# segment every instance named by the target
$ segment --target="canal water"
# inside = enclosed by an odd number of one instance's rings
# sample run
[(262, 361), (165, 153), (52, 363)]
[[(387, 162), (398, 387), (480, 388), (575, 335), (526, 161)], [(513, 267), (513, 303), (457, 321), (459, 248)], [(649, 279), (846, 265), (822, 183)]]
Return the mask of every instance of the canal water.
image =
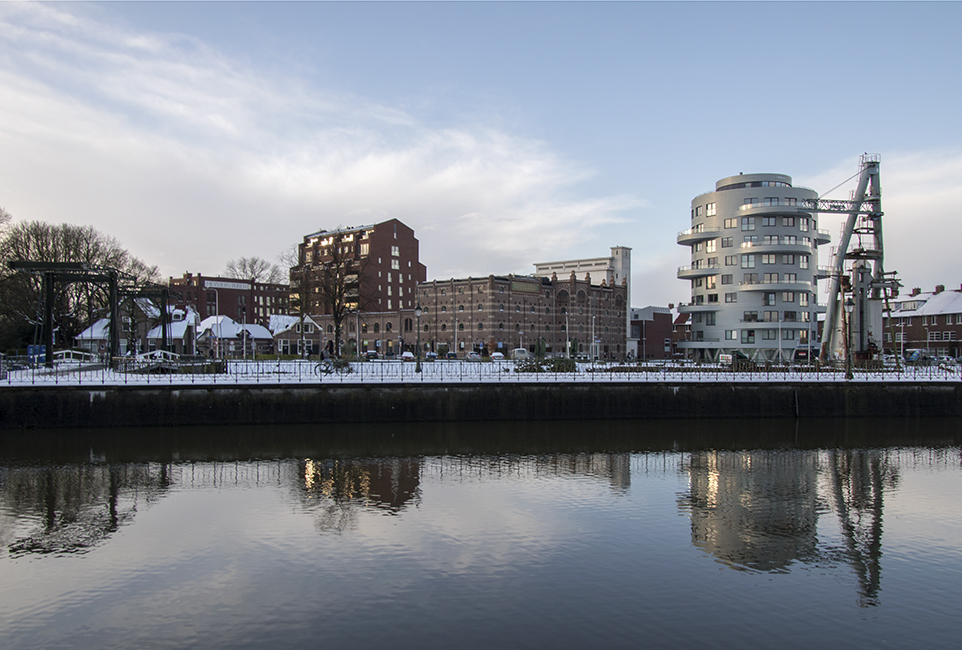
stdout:
[(958, 647), (962, 596), (962, 423), (957, 418), (908, 420), (571, 422), (2, 432), (0, 439), (0, 648), (283, 648), (292, 647), (510, 648), (765, 647)]

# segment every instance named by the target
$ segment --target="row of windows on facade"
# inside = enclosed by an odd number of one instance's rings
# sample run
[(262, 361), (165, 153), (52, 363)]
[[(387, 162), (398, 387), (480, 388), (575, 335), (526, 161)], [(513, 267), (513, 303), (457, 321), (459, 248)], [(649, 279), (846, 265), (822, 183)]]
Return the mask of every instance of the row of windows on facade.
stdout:
[[(746, 198), (743, 202), (743, 208), (757, 207), (782, 206), (797, 207), (797, 199), (788, 197), (766, 197), (761, 199), (757, 198)], [(698, 218), (704, 216), (708, 217), (717, 215), (717, 210), (716, 203), (712, 202), (704, 205), (695, 206), (691, 211), (692, 219)]]
[[(732, 341), (739, 341), (743, 344), (752, 344), (756, 342), (756, 330), (725, 330), (725, 340)], [(796, 340), (801, 344), (807, 344), (810, 337), (808, 330), (803, 330), (787, 329), (783, 328), (781, 331), (781, 340), (792, 341)], [(779, 330), (775, 329), (767, 329), (758, 331), (760, 333), (757, 338), (761, 340), (776, 341), (779, 337)]]
[[(962, 324), (962, 313), (957, 314), (943, 314), (943, 321), (945, 325)], [(922, 325), (938, 325), (939, 315), (925, 315), (920, 317)], [(908, 325), (912, 325), (914, 317), (907, 317), (895, 316), (894, 321), (896, 326)]]
[[(757, 273), (745, 273), (741, 285), (772, 284), (790, 283), (793, 284), (798, 284), (797, 274), (787, 273), (783, 274), (775, 273), (765, 273), (760, 275)], [(707, 290), (711, 290), (717, 288), (718, 284), (718, 277), (712, 276), (704, 278), (697, 278), (693, 280), (693, 288), (698, 289), (703, 287)], [(721, 285), (733, 285), (733, 274), (720, 274)], [(800, 294), (807, 296), (807, 293)]]
[[(481, 312), (485, 310), (484, 303), (478, 303), (477, 307), (477, 311)], [(439, 309), (439, 313), (446, 313), (447, 309), (446, 305), (442, 305)], [(464, 312), (466, 307), (462, 304), (457, 307), (457, 312)], [(496, 311), (504, 312), (505, 308), (504, 304), (499, 304)], [(515, 305), (515, 313), (522, 313), (521, 305)], [(545, 315), (551, 315), (551, 307), (545, 307), (544, 310)], [(536, 307), (531, 305), (528, 313), (536, 314)], [(559, 313), (563, 315), (568, 313), (567, 308), (561, 307)], [(615, 317), (622, 317), (621, 310), (615, 310)], [(578, 308), (578, 314), (583, 316), (585, 309), (583, 308)], [(607, 308), (604, 312), (604, 316), (608, 317), (612, 314)], [(427, 313), (428, 309), (423, 307), (423, 312)], [(490, 308), (493, 312), (494, 307)]]
[[(725, 256), (724, 266), (739, 266), (744, 269), (755, 268), (758, 260), (763, 265), (772, 265), (779, 264), (779, 254), (745, 254), (741, 255)], [(691, 268), (695, 270), (719, 268), (718, 257), (710, 257), (693, 261)], [(800, 269), (809, 269), (809, 256), (798, 256), (798, 264)], [(795, 255), (782, 255), (781, 264), (791, 266), (795, 265)]]
[[(744, 311), (741, 322), (802, 323), (811, 323), (810, 312), (801, 311)], [(693, 323), (708, 326), (715, 326), (717, 322), (717, 315), (713, 312), (697, 313), (693, 315)]]
[[(758, 246), (794, 246), (801, 245), (807, 247), (813, 246), (811, 239), (806, 237), (799, 238), (793, 235), (767, 235), (763, 236), (753, 235), (746, 235), (740, 244), (740, 248), (752, 248)], [(720, 248), (734, 248), (734, 237), (724, 237), (692, 244), (693, 253), (705, 252), (710, 253), (715, 252)]]
[[(595, 298), (602, 298), (606, 301), (610, 301), (610, 293), (604, 291), (596, 290), (591, 292)], [(558, 290), (556, 300), (562, 302), (571, 296), (566, 290)], [(576, 301), (583, 302), (587, 300), (587, 292), (583, 290), (578, 290), (576, 294)], [(425, 297), (431, 296), (430, 289), (422, 289), (422, 295)], [(438, 295), (442, 296), (446, 295), (446, 288), (438, 288)], [(484, 293), (484, 285), (476, 287), (478, 294)], [(551, 293), (549, 289), (544, 292), (544, 298), (551, 298)], [(499, 293), (503, 295), (505, 286), (498, 286)], [(464, 287), (458, 287), (458, 294), (464, 294)], [(530, 297), (534, 298), (534, 291)]]
[[(781, 303), (796, 303), (796, 298), (798, 306), (807, 307), (810, 305), (810, 293), (806, 292), (795, 292), (787, 291), (781, 293)], [(719, 294), (707, 294), (703, 295), (697, 295), (692, 298), (695, 305), (708, 304), (717, 304), (719, 301)], [(762, 292), (762, 306), (772, 306), (776, 305), (776, 297), (779, 292)], [(737, 303), (738, 293), (736, 292), (724, 293), (724, 299), (725, 303)]]
[[(958, 332), (953, 330), (948, 330), (946, 331), (927, 331), (925, 340), (932, 341), (958, 341)], [(895, 332), (895, 342), (912, 341), (911, 337), (905, 335), (901, 332)], [(885, 342), (891, 342), (891, 332), (885, 332)]]

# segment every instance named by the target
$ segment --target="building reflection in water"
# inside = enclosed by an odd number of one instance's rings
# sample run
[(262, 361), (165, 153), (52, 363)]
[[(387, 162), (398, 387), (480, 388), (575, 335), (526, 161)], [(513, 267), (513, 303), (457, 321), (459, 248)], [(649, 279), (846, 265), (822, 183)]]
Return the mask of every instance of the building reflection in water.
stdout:
[(373, 460), (338, 459), (308, 460), (301, 463), (301, 475), (303, 479), (298, 488), (315, 517), (315, 524), (320, 532), (343, 532), (356, 526), (359, 508), (373, 508), (388, 514), (397, 514), (411, 505), (417, 505), (420, 499), (421, 460), (416, 458), (405, 459), (392, 458)]
[[(857, 450), (824, 452), (783, 450), (731, 452), (705, 451), (691, 453), (687, 467), (690, 491), (679, 499), (679, 505), (690, 513), (693, 544), (732, 569), (773, 572), (786, 571), (795, 562), (843, 562), (850, 565), (858, 576), (860, 605), (876, 604), (880, 586), (880, 564), (882, 537), (883, 490), (896, 488), (898, 471), (884, 450)], [(838, 520), (842, 541), (837, 545), (819, 544), (818, 517), (834, 515)]]

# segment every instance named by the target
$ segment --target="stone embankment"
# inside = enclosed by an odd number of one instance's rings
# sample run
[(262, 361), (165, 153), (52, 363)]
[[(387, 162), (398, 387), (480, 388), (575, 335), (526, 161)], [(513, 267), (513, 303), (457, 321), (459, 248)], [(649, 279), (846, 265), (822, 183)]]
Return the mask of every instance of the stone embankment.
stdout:
[(502, 384), (480, 383), (396, 385), (388, 384), (352, 385), (110, 386), (11, 386), (0, 389), (0, 429), (265, 424), (347, 422), (481, 421), (490, 420), (583, 420), (673, 418), (781, 418), (962, 416), (962, 382), (843, 383), (839, 382), (692, 383), (611, 383)]

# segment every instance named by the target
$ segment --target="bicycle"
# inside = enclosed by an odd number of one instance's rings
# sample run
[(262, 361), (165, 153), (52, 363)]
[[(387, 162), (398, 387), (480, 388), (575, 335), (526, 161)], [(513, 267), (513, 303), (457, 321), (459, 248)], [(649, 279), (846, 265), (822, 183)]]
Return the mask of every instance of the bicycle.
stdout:
[(314, 375), (319, 377), (322, 375), (329, 375), (335, 372), (339, 374), (347, 374), (353, 371), (348, 361), (340, 359), (333, 360), (329, 359), (323, 359), (314, 366)]

